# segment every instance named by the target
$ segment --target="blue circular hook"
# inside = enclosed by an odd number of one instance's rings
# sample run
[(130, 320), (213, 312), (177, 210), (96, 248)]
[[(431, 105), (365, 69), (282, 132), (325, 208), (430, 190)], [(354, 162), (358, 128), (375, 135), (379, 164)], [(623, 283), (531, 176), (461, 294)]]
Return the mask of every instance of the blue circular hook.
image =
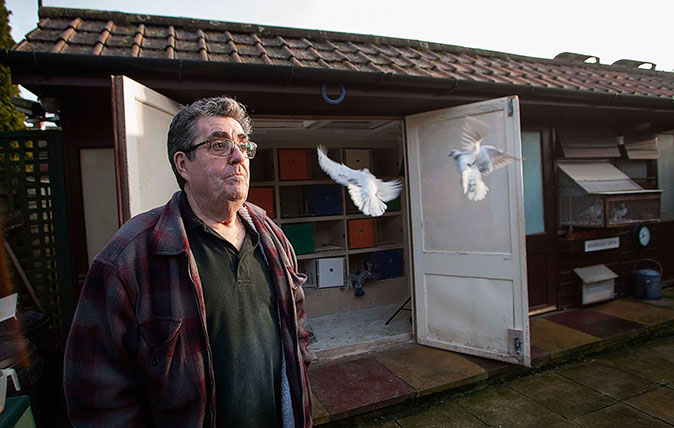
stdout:
[(322, 84), (321, 91), (321, 93), (323, 98), (327, 103), (334, 104), (338, 104), (342, 102), (344, 100), (346, 93), (344, 85), (340, 82), (339, 81), (337, 82), (340, 88), (340, 96), (336, 99), (330, 99), (326, 93), (326, 88), (328, 83), (327, 81)]

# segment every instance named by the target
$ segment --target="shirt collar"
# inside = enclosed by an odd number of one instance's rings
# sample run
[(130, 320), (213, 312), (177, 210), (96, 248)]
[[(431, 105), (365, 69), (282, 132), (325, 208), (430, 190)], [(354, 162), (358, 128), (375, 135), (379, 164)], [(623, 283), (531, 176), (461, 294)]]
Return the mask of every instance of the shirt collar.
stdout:
[[(181, 191), (179, 206), (180, 204), (180, 210), (186, 233), (200, 227), (207, 231), (212, 229), (199, 218), (194, 213), (191, 207), (184, 191)], [(246, 231), (251, 237), (253, 247), (257, 247), (259, 240), (259, 235), (252, 225), (253, 224), (246, 221), (242, 221)], [(217, 237), (217, 233), (213, 231)]]
[(186, 232), (189, 232), (199, 227), (206, 226), (204, 222), (195, 215), (190, 205), (186, 195), (184, 191), (181, 191), (180, 200), (179, 207), (180, 205), (180, 212), (182, 217)]

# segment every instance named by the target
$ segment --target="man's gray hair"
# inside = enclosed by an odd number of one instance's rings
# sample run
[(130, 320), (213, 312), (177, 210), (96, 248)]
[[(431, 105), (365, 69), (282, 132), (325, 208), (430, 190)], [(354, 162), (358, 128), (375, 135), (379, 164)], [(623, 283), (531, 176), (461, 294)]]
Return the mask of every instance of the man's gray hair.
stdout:
[[(232, 98), (222, 97), (204, 98), (182, 108), (173, 118), (169, 128), (167, 139), (167, 150), (170, 163), (179, 185), (182, 190), (184, 184), (184, 180), (178, 172), (173, 160), (174, 154), (179, 151), (186, 151), (193, 145), (197, 136), (196, 121), (202, 117), (230, 117), (236, 120), (241, 126), (244, 132), (249, 136), (252, 132), (252, 122), (246, 110), (245, 106)], [(192, 160), (194, 157), (194, 151), (186, 152), (187, 159)]]

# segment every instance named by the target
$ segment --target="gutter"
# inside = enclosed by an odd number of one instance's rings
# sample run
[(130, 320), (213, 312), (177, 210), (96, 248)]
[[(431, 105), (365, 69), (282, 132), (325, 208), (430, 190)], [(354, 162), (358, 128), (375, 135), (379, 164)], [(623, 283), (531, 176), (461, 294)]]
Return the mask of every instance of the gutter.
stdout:
[(340, 81), (344, 83), (377, 88), (415, 90), (434, 93), (441, 97), (451, 93), (495, 95), (518, 95), (527, 99), (539, 99), (550, 98), (597, 106), (630, 107), (636, 106), (655, 109), (674, 110), (674, 98), (654, 97), (593, 91), (550, 88), (494, 82), (478, 82), (453, 78), (442, 78), (423, 76), (410, 76), (388, 73), (259, 64), (251, 64), (195, 60), (101, 56), (39, 52), (24, 52), (0, 49), (0, 64), (13, 68), (14, 74), (28, 73), (49, 76), (88, 77), (92, 75), (107, 76), (114, 74), (123, 74), (132, 77), (138, 74), (150, 76), (154, 80), (163, 79), (180, 81), (234, 78), (264, 81), (276, 81), (280, 84), (311, 82)]

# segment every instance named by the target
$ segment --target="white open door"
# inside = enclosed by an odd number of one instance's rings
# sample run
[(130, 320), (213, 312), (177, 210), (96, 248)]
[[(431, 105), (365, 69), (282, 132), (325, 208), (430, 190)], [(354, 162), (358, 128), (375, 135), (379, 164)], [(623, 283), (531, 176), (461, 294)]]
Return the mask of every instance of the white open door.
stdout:
[(112, 76), (112, 93), (115, 136), (115, 164), (120, 225), (133, 216), (166, 203), (179, 188), (169, 162), (166, 145), (168, 128), (173, 117), (181, 106), (174, 101), (124, 76)]
[(461, 134), (465, 116), (473, 116), (486, 123), (490, 129), (482, 144), (495, 146), (521, 159), (519, 105), (517, 97), (509, 97), (409, 116), (406, 123), (413, 252), (415, 318), (417, 342), (426, 345), (530, 366), (530, 353), (526, 272), (522, 169), (519, 161), (497, 170), (483, 179), (490, 189), (485, 200), (477, 202), (468, 200), (463, 192), (455, 162), (447, 153), (452, 149), (461, 149)]

